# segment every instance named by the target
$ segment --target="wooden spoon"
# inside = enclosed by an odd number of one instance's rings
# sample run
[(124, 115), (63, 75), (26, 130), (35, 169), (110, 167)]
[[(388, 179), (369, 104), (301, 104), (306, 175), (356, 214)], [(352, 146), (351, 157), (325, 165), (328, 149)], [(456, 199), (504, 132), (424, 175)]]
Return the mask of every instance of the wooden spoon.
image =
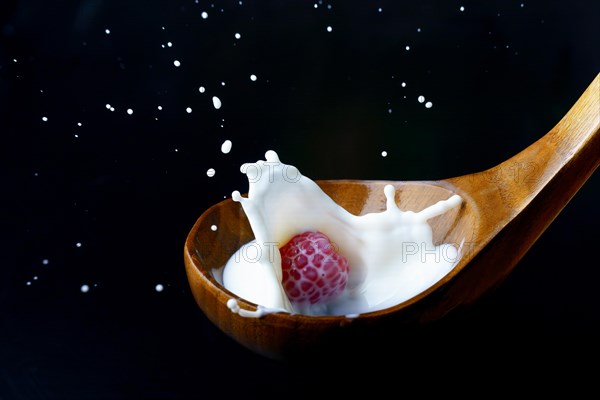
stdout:
[[(401, 209), (417, 211), (453, 194), (459, 194), (465, 200), (460, 208), (429, 220), (434, 233), (434, 242), (463, 244), (463, 256), (452, 271), (429, 289), (394, 307), (350, 318), (344, 316), (320, 317), (275, 313), (259, 318), (248, 318), (232, 313), (225, 303), (233, 297), (243, 309), (254, 310), (256, 305), (239, 298), (219, 284), (212, 271), (224, 266), (229, 257), (243, 244), (253, 239), (252, 231), (240, 204), (228, 199), (213, 206), (201, 215), (189, 233), (184, 248), (184, 260), (189, 283), (196, 302), (209, 319), (228, 335), (246, 347), (271, 358), (286, 359), (309, 355), (360, 343), (366, 344), (365, 338), (395, 338), (382, 332), (399, 331), (408, 327), (439, 319), (458, 306), (470, 304), (503, 281), (513, 268), (600, 164), (600, 73), (561, 121), (542, 138), (508, 160), (486, 171), (438, 181), (417, 181), (401, 182), (342, 180), (317, 181), (321, 188), (341, 206), (358, 215), (385, 210), (384, 185), (391, 184), (397, 188), (397, 200)], [(216, 232), (211, 229), (212, 225), (218, 225)]]

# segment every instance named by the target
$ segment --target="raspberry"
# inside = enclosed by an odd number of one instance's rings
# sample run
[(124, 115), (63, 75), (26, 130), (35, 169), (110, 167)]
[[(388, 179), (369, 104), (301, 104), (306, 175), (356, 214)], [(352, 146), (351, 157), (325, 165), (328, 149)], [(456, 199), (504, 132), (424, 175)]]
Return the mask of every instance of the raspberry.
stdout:
[(346, 258), (335, 252), (328, 237), (320, 232), (305, 232), (295, 236), (284, 246), (280, 248), (280, 252), (282, 260), (282, 285), (289, 299), (293, 303), (313, 304), (327, 301), (339, 295), (347, 286), (349, 270)]

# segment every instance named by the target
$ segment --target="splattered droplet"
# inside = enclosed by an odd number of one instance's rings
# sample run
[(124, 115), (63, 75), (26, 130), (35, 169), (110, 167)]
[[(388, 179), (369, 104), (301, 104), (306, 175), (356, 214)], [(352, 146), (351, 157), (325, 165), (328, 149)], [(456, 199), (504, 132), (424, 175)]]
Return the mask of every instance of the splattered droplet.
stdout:
[(221, 148), (222, 153), (227, 154), (231, 151), (232, 145), (232, 144), (231, 140), (226, 140), (222, 143)]

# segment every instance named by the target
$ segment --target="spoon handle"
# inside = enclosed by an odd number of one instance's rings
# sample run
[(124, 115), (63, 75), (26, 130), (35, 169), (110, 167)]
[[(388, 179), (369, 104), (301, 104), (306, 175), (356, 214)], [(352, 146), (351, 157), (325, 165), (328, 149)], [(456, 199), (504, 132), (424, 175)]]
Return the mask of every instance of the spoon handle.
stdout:
[(541, 197), (540, 203), (541, 209), (529, 210), (544, 225), (539, 234), (547, 227), (593, 173), (600, 163), (600, 75), (599, 73), (573, 106), (557, 124), (543, 137), (519, 153), (487, 171), (448, 180), (459, 189), (463, 189), (478, 205), (483, 227), (492, 230), (499, 230), (516, 216), (531, 206), (536, 198)]
[(479, 173), (448, 179), (454, 191), (466, 199), (465, 206), (469, 208), (466, 212), (478, 216), (472, 230), (476, 233), (471, 244), (471, 251), (466, 251), (457, 268), (462, 276), (445, 290), (446, 304), (432, 309), (427, 318), (436, 318), (446, 310), (455, 306), (452, 302), (470, 303), (479, 298), (484, 292), (497, 285), (505, 278), (597, 168), (600, 162), (600, 73), (563, 118), (543, 137), (513, 157), (495, 167)]
[(522, 176), (514, 175), (511, 189), (521, 194), (523, 202), (513, 212), (519, 212), (537, 196), (543, 194), (543, 201), (548, 209), (544, 218), (549, 224), (588, 179), (600, 164), (600, 74), (598, 74), (578, 100), (553, 129), (531, 146), (499, 166), (499, 168), (512, 168), (518, 172), (520, 167), (523, 171)]
[(547, 201), (551, 202), (557, 214), (568, 202), (598, 167), (600, 163), (600, 76), (599, 73), (578, 100), (553, 129), (535, 143), (507, 161), (501, 164), (497, 168), (512, 168), (518, 172), (522, 169), (523, 175), (514, 175), (512, 189), (522, 193), (524, 206), (543, 191), (544, 197)]

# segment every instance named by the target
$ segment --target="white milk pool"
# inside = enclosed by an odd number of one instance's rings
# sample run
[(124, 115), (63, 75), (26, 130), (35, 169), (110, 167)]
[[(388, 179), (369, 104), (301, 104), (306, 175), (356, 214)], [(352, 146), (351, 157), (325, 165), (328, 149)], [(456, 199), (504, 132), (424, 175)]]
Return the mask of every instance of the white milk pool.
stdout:
[[(385, 211), (355, 216), (337, 204), (310, 179), (302, 175), (296, 167), (282, 163), (275, 151), (267, 151), (264, 160), (242, 165), (241, 170), (247, 176), (249, 183), (248, 197), (242, 197), (238, 191), (232, 193), (233, 200), (240, 202), (256, 239), (244, 245), (233, 254), (222, 270), (216, 272), (225, 287), (238, 296), (259, 306), (255, 312), (241, 309), (234, 298), (227, 303), (231, 311), (247, 317), (259, 317), (269, 312), (282, 311), (312, 315), (345, 315), (349, 317), (394, 306), (424, 291), (445, 276), (458, 263), (461, 251), (451, 244), (434, 245), (431, 226), (426, 221), (462, 204), (462, 199), (457, 194), (438, 202), (418, 212), (400, 210), (395, 201), (395, 188), (390, 184), (383, 189), (387, 200)], [(307, 305), (298, 310), (289, 301), (281, 284), (281, 257), (279, 251), (292, 237), (307, 231), (320, 231), (330, 238), (339, 253), (348, 259), (350, 272), (346, 289), (340, 296), (324, 304)]]

